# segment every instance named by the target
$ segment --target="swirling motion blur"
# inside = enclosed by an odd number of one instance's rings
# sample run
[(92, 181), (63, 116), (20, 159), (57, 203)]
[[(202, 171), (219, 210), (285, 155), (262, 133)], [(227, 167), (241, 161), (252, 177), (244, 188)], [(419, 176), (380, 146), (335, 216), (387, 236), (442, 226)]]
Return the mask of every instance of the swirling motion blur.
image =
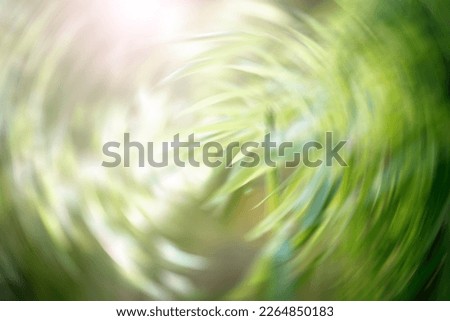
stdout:
[[(384, 1), (380, 0), (292, 1), (156, 1), (141, 12), (128, 6), (141, 1), (39, 1), (5, 0), (0, 2), (0, 145), (0, 299), (313, 299), (330, 300), (450, 299), (449, 181), (450, 61), (449, 3), (443, 0)], [(330, 132), (349, 141), (345, 157), (350, 166), (287, 169), (262, 166), (251, 168), (102, 168), (102, 144), (119, 140), (126, 131), (145, 141), (162, 141), (180, 130), (226, 144), (233, 141), (261, 141), (269, 128), (280, 141), (306, 142)], [(234, 154), (237, 161), (246, 155)]]

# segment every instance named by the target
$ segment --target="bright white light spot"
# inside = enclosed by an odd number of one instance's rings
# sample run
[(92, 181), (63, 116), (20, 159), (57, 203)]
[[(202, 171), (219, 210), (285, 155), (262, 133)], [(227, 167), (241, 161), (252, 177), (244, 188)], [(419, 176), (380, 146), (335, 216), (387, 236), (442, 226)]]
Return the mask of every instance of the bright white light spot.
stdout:
[(153, 21), (158, 20), (158, 15), (164, 13), (168, 13), (162, 11), (167, 11), (167, 6), (165, 6), (163, 1), (147, 0), (114, 0), (112, 4), (115, 8), (118, 14), (131, 23), (141, 24), (155, 22)]
[(188, 1), (174, 0), (111, 0), (103, 3), (108, 6), (112, 16), (112, 23), (116, 25), (123, 32), (129, 32), (134, 33), (138, 32), (142, 34), (162, 36), (165, 37), (171, 35), (179, 29), (187, 15), (187, 5)]

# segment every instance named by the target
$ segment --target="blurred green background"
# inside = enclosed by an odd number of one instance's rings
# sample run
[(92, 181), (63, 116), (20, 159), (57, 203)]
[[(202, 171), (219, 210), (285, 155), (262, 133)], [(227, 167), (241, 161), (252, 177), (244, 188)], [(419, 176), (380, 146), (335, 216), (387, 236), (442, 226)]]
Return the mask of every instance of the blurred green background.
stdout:
[[(77, 0), (49, 1), (0, 0), (0, 300), (450, 300), (450, 202), (449, 130), (450, 126), (450, 3), (446, 0), (227, 1), (213, 0)], [(261, 141), (269, 130), (279, 142), (321, 140), (326, 132), (333, 132), (337, 140), (349, 140), (342, 153), (349, 166), (272, 168), (263, 165), (252, 168), (197, 168), (103, 167), (102, 145), (109, 141), (122, 141), (125, 132), (141, 143), (168, 141), (177, 133), (194, 134), (204, 142)]]

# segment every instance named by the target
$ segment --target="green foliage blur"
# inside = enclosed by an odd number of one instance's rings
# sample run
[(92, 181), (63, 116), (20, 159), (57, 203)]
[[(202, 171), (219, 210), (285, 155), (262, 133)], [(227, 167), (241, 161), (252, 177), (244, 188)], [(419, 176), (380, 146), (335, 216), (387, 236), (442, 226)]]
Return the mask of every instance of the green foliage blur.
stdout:
[[(79, 0), (48, 1), (0, 0), (0, 300), (450, 300), (450, 132), (450, 4), (447, 0), (223, 1), (154, 1), (141, 8), (142, 1), (95, 1)], [(173, 165), (163, 169), (131, 167), (103, 168), (102, 145), (111, 140), (120, 141), (126, 131), (141, 142), (169, 140), (175, 133), (194, 134), (205, 142), (262, 141), (268, 130), (280, 141), (304, 142), (322, 139), (327, 131), (348, 142), (343, 152), (349, 166), (272, 168), (262, 165), (254, 168), (178, 168)], [(245, 157), (238, 153), (233, 155), (235, 162)]]

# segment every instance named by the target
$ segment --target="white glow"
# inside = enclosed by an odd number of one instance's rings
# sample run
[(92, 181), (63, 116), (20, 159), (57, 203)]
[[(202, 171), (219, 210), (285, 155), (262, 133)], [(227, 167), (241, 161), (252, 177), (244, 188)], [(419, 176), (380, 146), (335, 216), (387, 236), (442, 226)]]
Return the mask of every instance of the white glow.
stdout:
[(141, 24), (148, 23), (154, 21), (158, 19), (158, 15), (166, 13), (167, 9), (163, 1), (156, 0), (114, 0), (112, 4), (119, 15), (125, 19), (132, 23)]
[(179, 30), (187, 15), (187, 5), (188, 1), (174, 0), (110, 0), (104, 4), (109, 7), (109, 11), (111, 12), (112, 24), (121, 29), (122, 32), (136, 32), (160, 36), (168, 36)]

